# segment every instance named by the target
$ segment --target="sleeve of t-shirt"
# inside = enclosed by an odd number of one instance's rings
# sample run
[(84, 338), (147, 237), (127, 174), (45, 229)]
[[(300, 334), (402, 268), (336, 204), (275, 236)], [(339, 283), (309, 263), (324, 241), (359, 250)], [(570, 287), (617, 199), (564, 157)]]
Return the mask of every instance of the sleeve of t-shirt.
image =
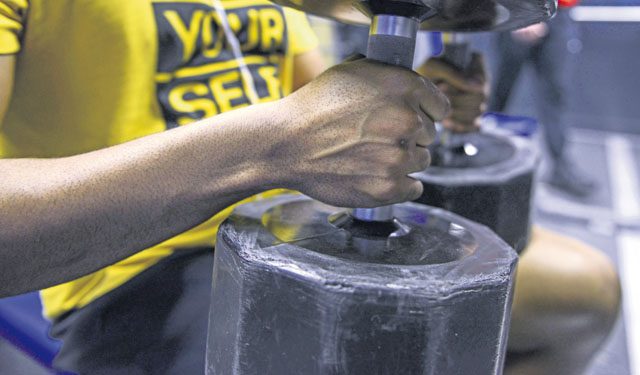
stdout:
[(26, 18), (26, 14), (28, 7), (28, 0), (0, 0), (0, 54), (15, 54), (21, 49), (21, 38), (23, 31)]
[(299, 11), (289, 8), (284, 8), (288, 34), (290, 50), (293, 55), (299, 55), (314, 49), (318, 47), (319, 44), (317, 36), (311, 27), (305, 14)]

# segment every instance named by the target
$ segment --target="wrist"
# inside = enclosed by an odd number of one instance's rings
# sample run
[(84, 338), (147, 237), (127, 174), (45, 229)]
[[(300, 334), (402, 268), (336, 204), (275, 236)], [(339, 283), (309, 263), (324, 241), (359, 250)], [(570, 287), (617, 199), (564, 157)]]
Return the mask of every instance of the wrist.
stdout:
[(300, 115), (302, 111), (295, 100), (291, 100), (291, 95), (264, 105), (263, 113), (266, 120), (263, 126), (262, 134), (257, 138), (260, 145), (256, 172), (265, 183), (272, 188), (282, 188), (298, 190), (299, 186), (295, 165), (297, 161), (296, 155), (297, 151), (295, 146), (298, 139), (304, 135), (301, 131), (304, 121), (304, 117)]
[[(281, 133), (281, 118), (278, 107), (271, 102), (251, 106), (221, 114), (175, 130), (185, 136), (181, 140), (186, 144), (179, 150), (185, 150), (183, 156), (176, 159), (185, 161), (179, 170), (188, 176), (185, 180), (192, 181), (191, 190), (194, 186), (204, 186), (204, 199), (214, 199), (218, 200), (222, 197), (241, 199), (274, 188), (284, 187), (285, 183), (281, 169), (276, 167), (270, 152), (274, 144), (284, 137)], [(172, 141), (174, 145), (178, 137), (174, 135)]]
[(241, 151), (236, 161), (240, 173), (246, 185), (256, 189), (260, 192), (278, 188), (297, 189), (295, 169), (297, 140), (302, 134), (297, 130), (301, 129), (302, 120), (295, 100), (291, 100), (287, 97), (276, 101), (251, 106), (239, 111), (234, 111), (238, 119), (244, 126), (236, 131), (241, 133), (236, 147)]

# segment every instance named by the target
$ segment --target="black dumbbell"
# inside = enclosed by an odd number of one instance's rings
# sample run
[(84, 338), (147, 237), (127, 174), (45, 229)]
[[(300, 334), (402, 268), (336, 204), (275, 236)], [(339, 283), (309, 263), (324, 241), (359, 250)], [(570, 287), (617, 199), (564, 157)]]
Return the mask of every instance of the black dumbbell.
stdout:
[(529, 141), (518, 137), (502, 135), (498, 133), (487, 131), (457, 135), (446, 144), (437, 143), (430, 147), (432, 156), (432, 167), (413, 176), (423, 182), (424, 192), (417, 202), (445, 209), (489, 227), (518, 252), (522, 251), (528, 243), (531, 227), (533, 184), (538, 158), (537, 153)]
[(501, 374), (517, 256), (511, 248), (485, 227), (445, 211), (413, 203), (393, 205), (395, 221), (384, 223), (359, 222), (343, 209), (327, 206), (300, 195), (289, 195), (240, 206), (219, 230), (214, 265), (211, 315), (207, 353), (207, 374), (276, 374), (280, 375), (351, 374), (429, 374)]

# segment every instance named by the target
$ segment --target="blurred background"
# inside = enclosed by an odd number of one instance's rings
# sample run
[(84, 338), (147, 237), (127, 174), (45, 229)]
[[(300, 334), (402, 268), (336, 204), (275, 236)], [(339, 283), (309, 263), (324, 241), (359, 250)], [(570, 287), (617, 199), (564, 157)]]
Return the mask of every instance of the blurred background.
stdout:
[[(564, 13), (561, 26), (548, 28), (559, 36), (544, 54), (555, 66), (535, 69), (534, 64), (524, 64), (521, 73), (513, 79), (513, 88), (509, 94), (494, 91), (493, 95), (505, 94), (506, 101), (499, 110), (510, 115), (530, 117), (537, 120), (537, 130), (531, 129), (525, 133), (536, 141), (543, 156), (536, 193), (534, 218), (539, 225), (582, 240), (606, 253), (618, 265), (624, 292), (624, 312), (606, 346), (597, 355), (588, 373), (595, 375), (615, 375), (640, 374), (640, 276), (640, 155), (640, 0), (584, 1)], [(40, 318), (37, 293), (0, 300), (0, 374), (50, 374), (45, 366), (55, 352), (56, 343), (46, 340), (46, 322)], [(368, 28), (348, 27), (313, 17), (313, 25), (320, 37), (327, 61), (336, 63), (347, 55), (365, 49)], [(505, 72), (501, 67), (505, 52), (500, 46), (500, 35), (479, 33), (471, 36), (473, 49), (484, 52), (492, 83)], [(562, 105), (553, 106), (553, 95), (539, 81), (548, 78), (544, 69), (554, 69), (562, 81)], [(440, 49), (440, 34), (423, 34), (419, 40), (417, 60), (426, 59), (429, 54)], [(558, 131), (554, 126), (566, 127), (566, 143), (559, 146), (562, 156), (554, 155), (543, 135), (544, 131)], [(561, 171), (556, 170), (558, 163), (562, 164)], [(556, 116), (547, 118), (551, 111)]]

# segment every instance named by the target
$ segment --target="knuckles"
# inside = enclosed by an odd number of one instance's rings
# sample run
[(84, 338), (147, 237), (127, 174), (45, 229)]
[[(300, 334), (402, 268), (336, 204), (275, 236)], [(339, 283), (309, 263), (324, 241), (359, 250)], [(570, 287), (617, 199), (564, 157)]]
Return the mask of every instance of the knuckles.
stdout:
[(371, 121), (384, 137), (391, 139), (400, 139), (409, 138), (419, 129), (423, 126), (423, 121), (417, 111), (402, 101), (396, 100), (386, 100), (389, 104), (381, 108), (375, 109), (370, 117)]

